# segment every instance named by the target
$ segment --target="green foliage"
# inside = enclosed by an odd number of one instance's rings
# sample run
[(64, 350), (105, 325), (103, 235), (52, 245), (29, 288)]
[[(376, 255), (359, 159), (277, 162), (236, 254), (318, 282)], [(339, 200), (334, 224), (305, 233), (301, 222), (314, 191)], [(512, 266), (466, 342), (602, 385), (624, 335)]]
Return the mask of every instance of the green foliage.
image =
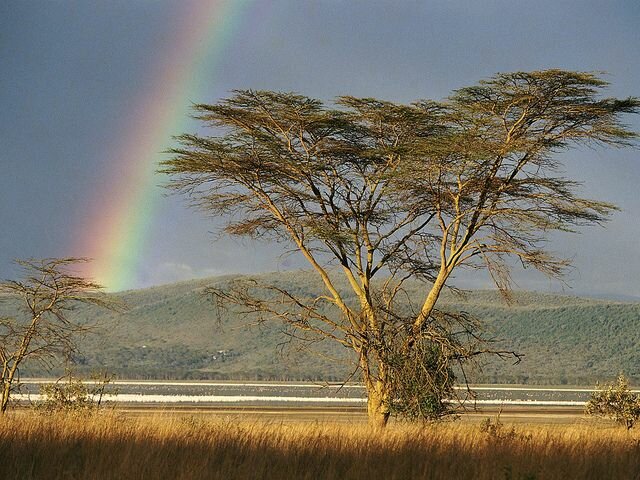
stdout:
[(407, 354), (396, 352), (389, 360), (389, 370), (391, 389), (391, 400), (390, 408), (392, 414), (413, 419), (436, 420), (451, 414), (455, 411), (455, 406), (450, 401), (455, 395), (454, 385), (456, 380), (452, 367), (440, 346), (432, 342), (422, 340), (420, 345)]
[(617, 379), (616, 383), (608, 385), (603, 389), (599, 389), (592, 394), (591, 399), (586, 403), (585, 411), (587, 415), (600, 416), (604, 416), (612, 419), (617, 423), (626, 426), (627, 429), (631, 429), (640, 417), (640, 395), (631, 392), (629, 388), (629, 383), (627, 379), (624, 375), (620, 374)]
[(77, 346), (78, 338), (89, 331), (92, 325), (84, 319), (72, 318), (71, 313), (80, 305), (121, 311), (125, 308), (123, 304), (100, 292), (101, 286), (74, 273), (75, 264), (87, 262), (85, 258), (46, 258), (44, 259), (15, 260), (22, 269), (22, 278), (18, 280), (8, 280), (0, 283), (0, 300), (13, 300), (10, 305), (11, 316), (5, 317), (0, 316), (0, 413), (4, 413), (8, 407), (11, 394), (19, 388), (23, 364), (25, 361), (38, 362), (45, 368), (49, 368), (63, 358), (69, 358), (78, 351)]
[[(75, 370), (85, 375), (103, 367), (122, 378), (205, 379), (344, 380), (353, 370), (345, 348), (328, 342), (316, 343), (311, 351), (299, 352), (295, 344), (283, 351), (275, 346), (289, 340), (276, 321), (253, 326), (240, 312), (230, 309), (218, 320), (210, 304), (203, 299), (201, 291), (208, 285), (223, 286), (231, 277), (221, 276), (126, 292), (115, 295), (130, 305), (130, 312), (118, 313), (87, 306), (78, 307), (68, 314), (73, 321), (90, 321), (102, 326), (95, 334), (79, 339)], [(513, 292), (511, 304), (505, 304), (498, 291), (469, 291), (463, 296), (448, 292), (443, 293), (441, 309), (464, 310), (482, 320), (487, 330), (498, 340), (497, 346), (511, 348), (525, 355), (519, 365), (492, 358), (482, 363), (482, 370), (470, 371), (472, 381), (480, 383), (506, 383), (591, 385), (615, 377), (619, 371), (625, 371), (633, 383), (640, 383), (640, 304), (533, 292)], [(258, 275), (260, 279), (309, 296), (321, 289), (316, 279), (305, 270)], [(25, 362), (23, 374), (29, 376), (52, 375), (50, 371), (33, 362)], [(419, 282), (406, 282), (407, 295), (415, 299), (426, 286)], [(223, 349), (233, 350), (237, 355), (225, 361), (212, 360), (212, 355)], [(10, 301), (0, 303), (0, 315), (7, 315), (17, 307)], [(62, 369), (53, 369), (55, 375), (65, 374)]]
[[(54, 383), (44, 384), (40, 387), (40, 395), (44, 398), (33, 406), (37, 411), (46, 415), (61, 413), (83, 415), (95, 413), (103, 406), (102, 400), (113, 377), (106, 374), (99, 375), (93, 374), (88, 382), (69, 374)], [(110, 395), (116, 394), (111, 390)]]
[[(458, 391), (453, 387), (461, 380), (466, 383), (465, 368), (473, 362), (476, 356), (485, 352), (478, 347), (484, 347), (484, 343), (477, 340), (481, 332), (479, 322), (467, 313), (456, 313), (436, 311), (437, 319), (425, 324), (419, 335), (413, 334), (409, 337), (397, 331), (385, 362), (388, 366), (387, 376), (390, 392), (390, 409), (392, 414), (412, 419), (437, 420), (455, 413), (460, 408)], [(468, 396), (473, 394), (467, 389)]]

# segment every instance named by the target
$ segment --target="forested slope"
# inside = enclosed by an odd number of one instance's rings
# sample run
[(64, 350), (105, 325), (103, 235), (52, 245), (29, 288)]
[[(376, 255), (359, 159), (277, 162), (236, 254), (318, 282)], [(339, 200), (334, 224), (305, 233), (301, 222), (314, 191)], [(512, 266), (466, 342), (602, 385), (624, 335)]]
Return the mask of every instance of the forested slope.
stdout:
[[(72, 314), (83, 321), (97, 322), (101, 327), (81, 341), (82, 354), (77, 360), (80, 371), (106, 369), (121, 377), (156, 378), (311, 379), (342, 380), (354, 370), (349, 361), (349, 352), (340, 346), (325, 342), (314, 345), (313, 351), (297, 349), (298, 344), (289, 344), (277, 321), (259, 324), (234, 310), (218, 311), (202, 292), (207, 285), (224, 286), (233, 276), (226, 276), (185, 282), (116, 294), (131, 307), (126, 314), (99, 311), (94, 308), (80, 307)], [(610, 301), (530, 292), (516, 292), (511, 303), (507, 305), (496, 291), (472, 291), (461, 296), (448, 291), (441, 301), (440, 308), (463, 310), (483, 320), (489, 335), (497, 340), (496, 345), (525, 354), (519, 365), (495, 359), (488, 360), (481, 371), (472, 372), (472, 382), (559, 384), (591, 384), (598, 380), (606, 381), (623, 371), (635, 381), (640, 381), (640, 303)], [(320, 286), (307, 272), (263, 274), (260, 278), (308, 298), (321, 291)], [(418, 300), (424, 285), (410, 282), (407, 286), (407, 297)], [(0, 314), (10, 314), (15, 307), (9, 299), (0, 306)], [(25, 368), (25, 374), (44, 374), (36, 364)]]

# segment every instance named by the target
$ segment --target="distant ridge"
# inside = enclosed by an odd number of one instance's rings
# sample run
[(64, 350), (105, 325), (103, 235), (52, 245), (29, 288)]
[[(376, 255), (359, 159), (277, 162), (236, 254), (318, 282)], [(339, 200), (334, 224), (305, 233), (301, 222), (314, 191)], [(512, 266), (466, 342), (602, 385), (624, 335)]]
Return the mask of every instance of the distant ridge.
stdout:
[(625, 302), (640, 303), (640, 297), (638, 296), (620, 294), (600, 293), (586, 293), (577, 295), (584, 298), (590, 298), (606, 300), (618, 301)]
[[(278, 322), (271, 322), (251, 327), (249, 320), (230, 310), (218, 317), (213, 306), (202, 293), (207, 285), (222, 286), (239, 275), (226, 275), (217, 277), (198, 279), (114, 294), (129, 304), (130, 311), (122, 315), (80, 306), (75, 313), (81, 319), (101, 324), (100, 331), (82, 341), (82, 356), (77, 359), (79, 371), (103, 369), (116, 373), (120, 378), (168, 378), (342, 380), (352, 371), (346, 349), (324, 341), (315, 347), (316, 353), (282, 348), (286, 338), (280, 332)], [(461, 296), (448, 291), (442, 297), (440, 307), (467, 311), (483, 320), (488, 330), (498, 341), (496, 345), (523, 353), (524, 359), (518, 366), (492, 358), (480, 371), (471, 372), (472, 382), (591, 385), (598, 381), (608, 381), (622, 371), (635, 382), (640, 381), (640, 302), (523, 291), (514, 292), (512, 304), (506, 304), (497, 291), (475, 290)], [(302, 295), (311, 295), (321, 292), (321, 286), (312, 274), (303, 271), (251, 275)], [(408, 297), (418, 299), (425, 286), (416, 281), (407, 284)], [(24, 373), (38, 375), (47, 374), (35, 365), (30, 365)], [(0, 304), (0, 315), (11, 313), (10, 301)]]

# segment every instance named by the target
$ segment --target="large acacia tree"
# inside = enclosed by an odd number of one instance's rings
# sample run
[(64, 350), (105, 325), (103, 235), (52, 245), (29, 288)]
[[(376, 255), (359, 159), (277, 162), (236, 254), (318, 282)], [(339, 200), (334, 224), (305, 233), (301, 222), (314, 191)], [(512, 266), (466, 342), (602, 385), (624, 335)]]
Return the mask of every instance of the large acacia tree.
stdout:
[[(368, 412), (372, 422), (384, 426), (391, 410), (421, 415), (442, 407), (443, 395), (450, 392), (452, 367), (489, 350), (477, 333), (475, 322), (465, 314), (440, 311), (435, 305), (457, 267), (485, 267), (501, 291), (508, 295), (510, 258), (556, 278), (567, 268), (567, 260), (555, 257), (544, 247), (549, 233), (604, 222), (615, 206), (578, 196), (578, 182), (561, 176), (559, 152), (575, 146), (628, 146), (637, 136), (620, 122), (624, 113), (637, 113), (640, 103), (637, 98), (618, 99), (599, 96), (607, 83), (591, 73), (551, 70), (500, 74), (471, 87), (459, 89), (444, 101), (418, 101), (408, 105), (368, 98), (339, 97), (332, 106), (298, 94), (243, 90), (214, 105), (195, 105), (196, 117), (212, 129), (213, 136), (182, 135), (161, 170), (171, 176), (170, 187), (190, 197), (194, 206), (227, 220), (224, 230), (229, 234), (287, 241), (304, 256), (323, 283), (326, 291), (312, 299), (301, 299), (276, 285), (258, 287), (242, 280), (216, 296), (244, 305), (249, 311), (274, 315), (303, 337), (311, 334), (334, 340), (353, 350), (368, 394)], [(424, 291), (415, 308), (401, 307), (398, 298), (406, 279), (424, 279)], [(336, 275), (343, 275), (358, 302), (349, 302), (336, 284)], [(266, 301), (259, 288), (278, 292), (277, 301)]]

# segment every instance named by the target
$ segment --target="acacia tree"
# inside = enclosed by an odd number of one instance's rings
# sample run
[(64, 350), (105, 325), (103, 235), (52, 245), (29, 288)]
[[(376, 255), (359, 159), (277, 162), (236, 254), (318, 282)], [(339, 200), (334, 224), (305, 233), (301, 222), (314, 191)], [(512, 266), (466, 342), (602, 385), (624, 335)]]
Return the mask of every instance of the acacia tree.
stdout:
[[(267, 313), (283, 320), (299, 336), (313, 335), (334, 340), (353, 350), (368, 394), (368, 412), (372, 424), (385, 425), (391, 410), (422, 416), (443, 409), (443, 397), (451, 392), (453, 367), (490, 350), (477, 332), (477, 322), (466, 314), (437, 310), (437, 299), (458, 267), (486, 267), (501, 292), (509, 294), (509, 257), (554, 277), (561, 276), (569, 262), (553, 256), (544, 246), (549, 233), (604, 222), (615, 207), (608, 203), (582, 198), (577, 194), (578, 183), (560, 175), (559, 151), (578, 145), (628, 146), (637, 136), (620, 122), (623, 113), (638, 113), (639, 99), (600, 98), (605, 82), (592, 73), (552, 70), (499, 74), (472, 87), (462, 88), (442, 102), (420, 101), (407, 105), (367, 98), (338, 97), (333, 107), (297, 94), (262, 91), (235, 91), (235, 95), (214, 105), (195, 105), (195, 117), (214, 130), (215, 136), (183, 135), (160, 170), (171, 176), (169, 187), (190, 197), (193, 205), (227, 221), (223, 231), (233, 235), (270, 238), (291, 243), (306, 259), (324, 284), (325, 293), (313, 299), (299, 298), (280, 287), (239, 280), (224, 291), (213, 291), (217, 298), (244, 305), (248, 312)], [(424, 295), (413, 308), (402, 308), (398, 300), (406, 279), (425, 280)], [(357, 301), (351, 303), (335, 281), (342, 274)], [(278, 293), (277, 301), (265, 300), (265, 290)]]
[(74, 264), (88, 260), (80, 258), (66, 258), (62, 259), (17, 260), (24, 273), (22, 280), (10, 280), (0, 283), (0, 294), (3, 300), (21, 303), (22, 312), (11, 318), (0, 318), (0, 363), (2, 370), (0, 381), (1, 394), (0, 414), (4, 414), (8, 407), (11, 394), (19, 387), (20, 368), (25, 361), (38, 361), (48, 367), (52, 366), (54, 360), (62, 355), (70, 356), (76, 351), (78, 335), (88, 330), (91, 325), (74, 321), (68, 318), (67, 313), (79, 303), (90, 304), (112, 309), (118, 309), (122, 306), (100, 293), (100, 285), (72, 273), (69, 268)]

